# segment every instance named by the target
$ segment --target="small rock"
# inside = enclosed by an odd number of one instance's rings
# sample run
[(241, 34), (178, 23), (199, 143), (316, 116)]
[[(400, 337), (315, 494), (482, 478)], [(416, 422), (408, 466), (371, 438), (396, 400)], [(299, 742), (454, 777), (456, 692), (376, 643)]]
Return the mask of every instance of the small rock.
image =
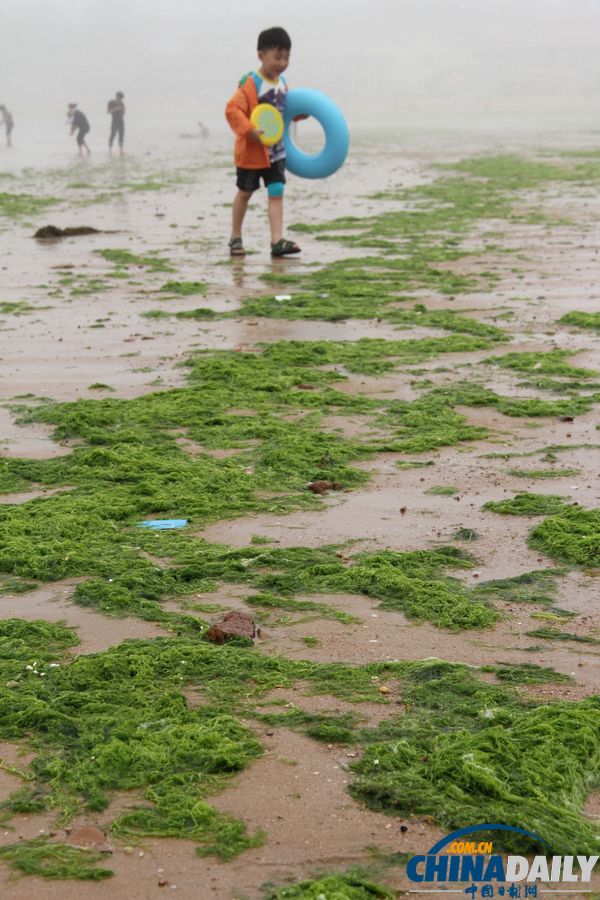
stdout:
[(390, 693), (390, 689), (387, 686), (383, 685), (380, 687), (379, 688), (379, 692), (382, 694), (388, 694)]
[(404, 506), (399, 509), (401, 515), (405, 515), (407, 511), (407, 507), (405, 506)]
[(206, 634), (207, 639), (215, 643), (222, 644), (229, 640), (239, 637), (249, 638), (253, 639), (256, 635), (256, 627), (254, 621), (250, 616), (244, 613), (236, 611), (231, 611), (225, 615), (223, 619), (213, 624)]
[(324, 480), (318, 480), (311, 482), (307, 485), (307, 489), (316, 494), (323, 494), (330, 490), (340, 490), (344, 487), (341, 483)]
[(161, 878), (158, 881), (158, 886), (160, 887), (164, 887), (168, 885), (169, 883), (167, 879)]
[(112, 853), (113, 849), (106, 841), (106, 837), (103, 831), (93, 826), (85, 825), (68, 832), (66, 840), (68, 844), (78, 849), (91, 849), (101, 853)]

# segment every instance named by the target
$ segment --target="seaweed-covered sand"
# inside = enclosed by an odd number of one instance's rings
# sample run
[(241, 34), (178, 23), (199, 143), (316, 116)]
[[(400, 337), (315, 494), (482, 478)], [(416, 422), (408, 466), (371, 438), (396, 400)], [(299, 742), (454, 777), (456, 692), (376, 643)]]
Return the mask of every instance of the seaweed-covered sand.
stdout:
[[(391, 897), (408, 888), (405, 861), (452, 829), (482, 821), (507, 823), (537, 833), (560, 855), (599, 853), (600, 709), (598, 698), (600, 535), (600, 305), (598, 278), (600, 151), (585, 133), (570, 140), (452, 136), (357, 138), (345, 169), (325, 182), (290, 181), (286, 217), (304, 252), (298, 259), (270, 260), (262, 197), (249, 217), (244, 261), (226, 257), (232, 167), (225, 144), (102, 162), (0, 170), (0, 437), (0, 873), (9, 896), (156, 898), (170, 891), (189, 898)], [(232, 609), (252, 616), (260, 634), (218, 645), (207, 640), (208, 627)], [(61, 229), (94, 227), (97, 233), (34, 240), (34, 231), (50, 224)], [(182, 530), (147, 530), (140, 521), (185, 518)], [(535, 844), (506, 839), (502, 847), (521, 853), (542, 852)]]

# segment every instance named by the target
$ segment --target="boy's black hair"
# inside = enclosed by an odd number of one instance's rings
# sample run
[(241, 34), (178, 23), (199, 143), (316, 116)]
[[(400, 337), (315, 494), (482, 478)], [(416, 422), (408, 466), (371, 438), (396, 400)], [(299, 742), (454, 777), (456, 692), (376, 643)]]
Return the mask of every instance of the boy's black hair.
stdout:
[(259, 35), (257, 47), (257, 51), (266, 51), (272, 49), (291, 51), (291, 40), (289, 35), (282, 27), (273, 27), (262, 31)]

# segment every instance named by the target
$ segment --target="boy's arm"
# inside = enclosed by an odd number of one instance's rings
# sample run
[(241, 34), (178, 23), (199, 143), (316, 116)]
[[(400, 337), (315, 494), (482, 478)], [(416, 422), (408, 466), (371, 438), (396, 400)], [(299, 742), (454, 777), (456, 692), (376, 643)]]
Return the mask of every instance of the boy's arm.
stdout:
[(241, 85), (228, 102), (226, 106), (225, 115), (228, 122), (233, 131), (238, 135), (246, 135), (255, 129), (250, 120), (249, 115), (250, 112), (248, 99), (246, 94)]

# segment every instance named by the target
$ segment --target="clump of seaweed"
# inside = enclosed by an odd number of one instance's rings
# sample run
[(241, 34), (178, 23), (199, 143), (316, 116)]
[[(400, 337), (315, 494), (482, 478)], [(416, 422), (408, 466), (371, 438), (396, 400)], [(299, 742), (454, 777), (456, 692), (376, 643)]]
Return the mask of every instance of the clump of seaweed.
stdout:
[(116, 248), (110, 248), (97, 251), (104, 259), (114, 264), (115, 268), (115, 274), (121, 275), (131, 266), (149, 269), (152, 272), (172, 272), (174, 270), (167, 260), (156, 255), (141, 255), (135, 254), (128, 250)]
[(596, 312), (591, 313), (576, 311), (571, 311), (559, 319), (559, 324), (564, 324), (586, 329), (600, 331), (600, 313)]
[(24, 193), (18, 193), (0, 192), (0, 214), (8, 218), (16, 219), (27, 216), (34, 216), (42, 210), (50, 206), (55, 205), (61, 202), (59, 198), (51, 197), (41, 197)]
[(499, 357), (491, 357), (486, 360), (487, 363), (492, 363), (501, 367), (514, 370), (518, 372), (557, 375), (566, 377), (583, 379), (595, 377), (597, 373), (593, 370), (571, 366), (566, 360), (575, 352), (555, 349), (550, 351), (522, 352), (511, 352)]
[(551, 515), (532, 530), (529, 536), (529, 546), (542, 551), (554, 559), (579, 566), (595, 567), (600, 565), (600, 509), (588, 510), (574, 506), (555, 511), (557, 515)]
[(559, 629), (551, 627), (544, 627), (527, 632), (527, 635), (548, 640), (572, 641), (576, 642), (596, 645), (600, 644), (600, 640), (587, 635), (580, 635), (575, 633), (560, 631)]
[(556, 591), (556, 580), (568, 571), (564, 568), (554, 568), (552, 569), (542, 569), (525, 572), (520, 575), (502, 579), (495, 579), (479, 583), (473, 590), (478, 595), (508, 602), (524, 602), (551, 605)]
[[(598, 852), (598, 838), (593, 823), (580, 814), (585, 798), (600, 776), (598, 714), (598, 698), (577, 703), (565, 702), (536, 706), (519, 702), (507, 688), (485, 685), (446, 663), (423, 662), (420, 671), (414, 669), (402, 693), (410, 714), (393, 717), (365, 735), (369, 741), (362, 759), (351, 766), (358, 776), (350, 791), (373, 808), (401, 815), (430, 815), (433, 808), (436, 821), (448, 830), (481, 820), (483, 814), (489, 819), (532, 830), (547, 840), (554, 853), (567, 853), (569, 847), (578, 846), (578, 852)], [(503, 840), (506, 849), (524, 848), (521, 835), (517, 844), (509, 834)]]
[(553, 683), (560, 684), (574, 683), (572, 678), (549, 668), (527, 663), (519, 664), (505, 664), (490, 666), (482, 666), (481, 671), (494, 673), (501, 682), (517, 685), (532, 685)]
[(164, 293), (182, 296), (187, 296), (197, 294), (206, 294), (208, 287), (207, 282), (193, 281), (179, 281), (173, 280), (164, 283), (159, 290)]
[(94, 864), (106, 859), (101, 854), (51, 841), (42, 837), (33, 840), (0, 847), (0, 860), (4, 861), (17, 873), (24, 876), (30, 875), (49, 879), (99, 881), (111, 877), (113, 873), (110, 869), (102, 868)]
[(434, 486), (426, 490), (424, 493), (428, 495), (439, 496), (454, 496), (460, 492), (459, 488), (451, 486), (440, 485), (438, 486)]
[(550, 515), (570, 509), (572, 505), (565, 502), (565, 498), (559, 495), (541, 494), (526, 492), (516, 493), (513, 498), (499, 501), (489, 501), (484, 504), (483, 509), (506, 515), (515, 515), (529, 517), (533, 517), (545, 515)]
[(348, 873), (340, 875), (327, 874), (312, 880), (306, 880), (294, 885), (266, 889), (265, 900), (325, 900), (380, 900), (394, 900), (396, 893), (367, 879), (360, 874)]

